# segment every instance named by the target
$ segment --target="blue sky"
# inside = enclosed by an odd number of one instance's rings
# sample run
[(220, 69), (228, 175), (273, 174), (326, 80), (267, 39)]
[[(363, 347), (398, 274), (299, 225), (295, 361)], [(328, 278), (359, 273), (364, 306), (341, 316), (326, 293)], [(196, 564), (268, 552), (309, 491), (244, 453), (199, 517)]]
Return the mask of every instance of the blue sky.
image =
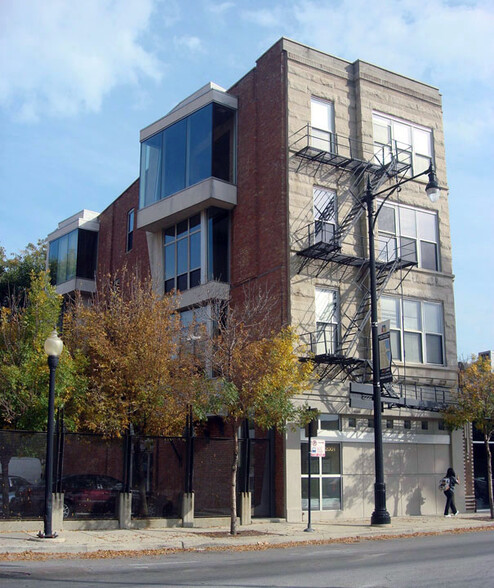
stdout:
[(0, 13), (0, 245), (11, 255), (55, 229), (58, 222), (84, 208), (101, 211), (139, 175), (139, 130), (166, 114), (174, 105), (210, 80), (227, 88), (255, 65), (255, 60), (282, 35), (348, 60), (362, 59), (440, 88), (443, 100), (455, 282), (459, 357), (494, 347), (494, 212), (489, 202), (493, 196), (489, 174), (493, 162), (494, 112), (494, 2), (490, 0), (373, 0), (273, 0), (267, 1), (161, 0), (1, 0)]

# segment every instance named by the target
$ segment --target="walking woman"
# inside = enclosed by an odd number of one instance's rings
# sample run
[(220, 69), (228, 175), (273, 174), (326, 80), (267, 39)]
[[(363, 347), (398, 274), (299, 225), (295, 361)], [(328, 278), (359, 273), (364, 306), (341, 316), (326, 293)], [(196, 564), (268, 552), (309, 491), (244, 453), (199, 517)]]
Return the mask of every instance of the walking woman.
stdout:
[[(454, 469), (450, 467), (447, 471), (446, 477), (449, 481), (444, 492), (446, 498), (446, 502), (444, 514), (447, 517), (456, 516), (458, 513), (455, 503), (454, 496), (454, 489), (456, 484), (459, 484), (459, 479), (456, 475)], [(450, 509), (451, 509), (452, 514), (448, 514)]]

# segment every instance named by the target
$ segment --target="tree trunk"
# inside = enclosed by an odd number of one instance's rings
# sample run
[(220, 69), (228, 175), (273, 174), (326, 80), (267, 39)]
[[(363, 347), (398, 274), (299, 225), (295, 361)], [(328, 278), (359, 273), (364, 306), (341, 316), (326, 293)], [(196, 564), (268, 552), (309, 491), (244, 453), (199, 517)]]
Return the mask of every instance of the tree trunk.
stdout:
[(233, 424), (233, 452), (232, 467), (231, 490), (231, 529), (230, 531), (231, 535), (236, 535), (238, 531), (237, 506), (237, 480), (239, 456), (239, 448), (238, 425), (236, 420)]
[(487, 477), (488, 491), (490, 511), (491, 519), (494, 519), (494, 507), (493, 492), (492, 469), (492, 464), (491, 453), (489, 443), (490, 439), (490, 435), (485, 434), (484, 439), (486, 448), (487, 464)]

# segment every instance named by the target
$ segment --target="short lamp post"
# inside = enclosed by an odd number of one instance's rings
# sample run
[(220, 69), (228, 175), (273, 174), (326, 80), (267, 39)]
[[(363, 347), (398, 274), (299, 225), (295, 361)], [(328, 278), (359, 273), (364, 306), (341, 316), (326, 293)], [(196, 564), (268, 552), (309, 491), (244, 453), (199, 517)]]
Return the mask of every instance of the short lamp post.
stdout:
[[(395, 190), (405, 183), (427, 174), (429, 179), (426, 188), (426, 192), (431, 202), (435, 202), (439, 199), (440, 191), (432, 163), (428, 170), (398, 182), (390, 187), (375, 193), (372, 190), (369, 181), (363, 200), (367, 206), (367, 215), (369, 250), (369, 256), (371, 319), (372, 371), (374, 428), (375, 470), (375, 481), (374, 490), (375, 508), (371, 518), (371, 524), (375, 525), (390, 524), (391, 519), (386, 507), (386, 489), (384, 479), (383, 450), (383, 437), (382, 428), (380, 366), (378, 331), (377, 287), (376, 268), (375, 239), (374, 235), (378, 216), (383, 204)], [(383, 201), (377, 211), (373, 210), (376, 197), (382, 197)]]
[(38, 535), (43, 538), (55, 538), (57, 534), (53, 533), (52, 524), (52, 513), (53, 469), (54, 428), (54, 410), (55, 388), (55, 373), (59, 362), (59, 358), (63, 350), (63, 342), (58, 336), (56, 330), (53, 330), (49, 337), (45, 340), (44, 349), (48, 357), (48, 364), (50, 372), (47, 432), (45, 474), (45, 499), (44, 522), (44, 532)]

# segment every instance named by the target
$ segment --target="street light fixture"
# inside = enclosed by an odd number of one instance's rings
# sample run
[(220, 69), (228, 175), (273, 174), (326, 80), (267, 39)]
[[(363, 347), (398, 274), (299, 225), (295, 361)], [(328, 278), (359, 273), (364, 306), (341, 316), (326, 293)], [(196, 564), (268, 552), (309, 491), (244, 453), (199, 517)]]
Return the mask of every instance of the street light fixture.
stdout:
[[(372, 371), (374, 426), (375, 465), (375, 481), (374, 490), (375, 508), (371, 518), (371, 524), (375, 525), (390, 524), (391, 519), (386, 507), (386, 489), (384, 480), (383, 447), (381, 404), (380, 362), (379, 351), (377, 296), (376, 267), (375, 245), (374, 232), (378, 216), (383, 204), (391, 195), (395, 191), (404, 184), (427, 174), (429, 179), (426, 188), (426, 192), (432, 203), (439, 199), (440, 191), (435, 173), (431, 162), (430, 167), (423, 172), (397, 182), (392, 186), (376, 193), (372, 191), (369, 178), (363, 200), (367, 207), (367, 214), (369, 249), (369, 256), (371, 319)], [(376, 197), (384, 195), (384, 199), (377, 211), (373, 210)]]
[(44, 523), (44, 532), (39, 532), (39, 537), (44, 538), (54, 538), (58, 535), (52, 531), (52, 501), (53, 479), (53, 459), (54, 437), (54, 409), (55, 387), (55, 373), (59, 362), (59, 358), (63, 350), (63, 342), (58, 336), (55, 328), (46, 340), (44, 346), (44, 350), (48, 357), (48, 364), (50, 371), (47, 434), (45, 472), (45, 500)]

